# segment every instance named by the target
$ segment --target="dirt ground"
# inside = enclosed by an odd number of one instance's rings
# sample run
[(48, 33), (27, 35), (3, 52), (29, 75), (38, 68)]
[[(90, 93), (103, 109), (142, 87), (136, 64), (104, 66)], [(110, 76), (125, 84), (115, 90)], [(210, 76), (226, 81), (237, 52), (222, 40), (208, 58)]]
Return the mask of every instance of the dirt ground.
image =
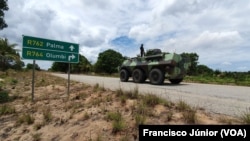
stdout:
[(168, 101), (163, 101), (153, 97), (147, 99), (134, 91), (129, 92), (125, 92), (121, 90), (113, 91), (103, 88), (97, 85), (91, 86), (86, 84), (71, 81), (70, 86), (70, 92), (68, 96), (67, 91), (67, 80), (50, 75), (46, 72), (35, 72), (34, 100), (31, 99), (32, 85), (32, 75), (31, 71), (23, 72), (7, 71), (9, 72), (0, 72), (1, 84), (1, 89), (9, 92), (9, 101), (0, 103), (0, 140), (3, 141), (88, 141), (134, 141), (138, 140), (138, 124), (151, 124), (158, 125), (162, 124), (166, 125), (171, 124), (241, 124), (241, 120), (234, 117), (228, 117), (224, 115), (217, 115), (208, 113), (203, 109), (188, 106), (182, 101), (175, 103)]

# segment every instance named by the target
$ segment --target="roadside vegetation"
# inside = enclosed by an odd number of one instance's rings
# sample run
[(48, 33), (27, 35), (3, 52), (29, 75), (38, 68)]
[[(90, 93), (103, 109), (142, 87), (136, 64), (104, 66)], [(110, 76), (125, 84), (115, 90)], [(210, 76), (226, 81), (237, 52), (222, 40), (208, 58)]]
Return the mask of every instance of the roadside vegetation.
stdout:
[[(115, 91), (111, 91), (98, 84), (92, 86), (77, 82), (71, 81), (71, 88), (69, 97), (66, 93), (67, 87), (67, 80), (50, 75), (45, 71), (37, 71), (35, 79), (35, 95), (33, 103), (31, 100), (31, 83), (32, 71), (27, 70), (19, 72), (12, 70), (8, 70), (4, 72), (0, 72), (1, 83), (0, 92), (0, 120), (2, 121), (0, 127), (0, 134), (1, 140), (34, 140), (71, 139), (75, 139), (86, 138), (90, 140), (105, 140), (109, 139), (111, 141), (116, 140), (129, 140), (138, 138), (138, 126), (144, 124), (234, 124), (249, 124), (250, 111), (247, 111), (238, 117), (231, 117), (224, 115), (219, 115), (206, 113), (206, 111), (197, 107), (193, 107), (181, 100), (175, 103), (167, 99), (164, 99), (151, 93), (146, 93), (142, 94), (136, 86), (129, 91), (125, 91), (120, 88)], [(71, 130), (69, 132), (60, 132), (65, 129)], [(48, 132), (48, 128), (54, 132)]]
[(217, 73), (209, 74), (200, 75), (190, 76), (186, 76), (184, 79), (185, 83), (186, 82), (203, 83), (210, 84), (231, 85), (246, 86), (250, 86), (250, 71), (248, 72), (223, 72), (217, 71)]

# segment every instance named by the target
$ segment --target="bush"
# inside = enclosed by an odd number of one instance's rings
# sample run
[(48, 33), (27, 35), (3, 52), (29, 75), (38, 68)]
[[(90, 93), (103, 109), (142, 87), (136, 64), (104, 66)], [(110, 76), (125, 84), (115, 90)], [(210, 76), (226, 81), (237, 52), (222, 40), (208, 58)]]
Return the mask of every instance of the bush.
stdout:
[(0, 91), (0, 103), (8, 102), (9, 98), (9, 95), (7, 91)]

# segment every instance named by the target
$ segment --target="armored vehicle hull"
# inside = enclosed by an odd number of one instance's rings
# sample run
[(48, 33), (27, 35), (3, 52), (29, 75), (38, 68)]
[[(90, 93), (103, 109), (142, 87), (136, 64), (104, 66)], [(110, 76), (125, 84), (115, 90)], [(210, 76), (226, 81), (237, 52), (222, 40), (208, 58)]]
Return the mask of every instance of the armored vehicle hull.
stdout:
[(118, 69), (120, 76), (120, 81), (125, 82), (127, 82), (131, 76), (135, 83), (142, 83), (149, 79), (150, 83), (156, 85), (160, 85), (164, 83), (165, 79), (167, 79), (173, 84), (179, 84), (184, 78), (188, 69), (189, 69), (190, 65), (189, 59), (182, 56), (180, 54), (172, 53), (160, 52), (162, 51), (158, 49), (154, 49), (148, 51), (145, 56), (141, 57), (130, 58), (126, 59)]

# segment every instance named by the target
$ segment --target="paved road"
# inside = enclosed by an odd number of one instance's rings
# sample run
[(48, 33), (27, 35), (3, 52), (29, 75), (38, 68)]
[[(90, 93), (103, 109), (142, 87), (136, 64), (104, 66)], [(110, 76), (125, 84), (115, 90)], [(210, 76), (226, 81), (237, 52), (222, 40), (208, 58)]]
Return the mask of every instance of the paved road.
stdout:
[[(132, 90), (137, 87), (140, 93), (148, 93), (157, 95), (172, 101), (178, 101), (182, 100), (191, 105), (197, 107), (205, 108), (207, 112), (224, 114), (232, 116), (239, 117), (245, 112), (250, 111), (250, 87), (238, 86), (217, 85), (209, 84), (187, 83), (182, 83), (178, 85), (172, 85), (166, 81), (163, 85), (158, 86), (152, 85), (147, 82), (143, 84), (137, 84), (132, 82), (130, 79), (129, 82), (120, 82), (119, 78), (102, 77), (96, 76), (78, 75), (70, 74), (70, 80), (74, 80), (88, 84), (94, 85), (98, 83), (101, 86), (112, 90), (116, 90), (120, 88), (124, 90)], [(65, 79), (69, 78), (67, 74), (62, 74), (52, 73), (53, 75), (65, 78)]]

